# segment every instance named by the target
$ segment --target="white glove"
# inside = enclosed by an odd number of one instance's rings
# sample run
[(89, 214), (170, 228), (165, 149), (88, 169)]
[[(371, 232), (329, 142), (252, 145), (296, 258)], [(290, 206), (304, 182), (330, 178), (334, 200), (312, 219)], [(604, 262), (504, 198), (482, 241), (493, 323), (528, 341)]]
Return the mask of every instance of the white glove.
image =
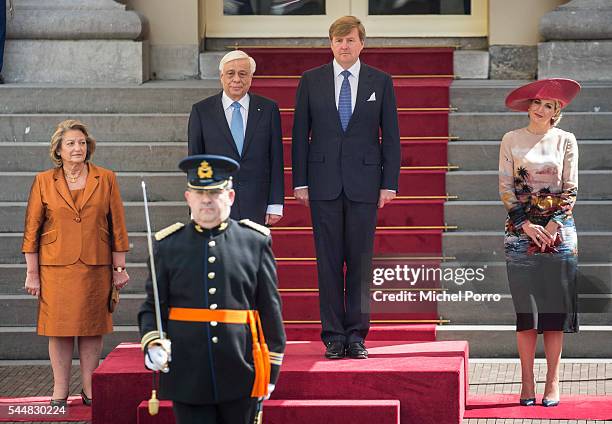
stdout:
[(275, 388), (275, 384), (270, 384), (272, 383), (268, 384), (268, 394), (264, 397), (260, 397), (259, 396), (258, 401), (266, 400), (270, 399), (271, 395)]
[(169, 372), (169, 362), (171, 362), (171, 343), (169, 339), (159, 340), (159, 339), (151, 342), (147, 348), (145, 356), (145, 366), (152, 371), (161, 371), (165, 373)]

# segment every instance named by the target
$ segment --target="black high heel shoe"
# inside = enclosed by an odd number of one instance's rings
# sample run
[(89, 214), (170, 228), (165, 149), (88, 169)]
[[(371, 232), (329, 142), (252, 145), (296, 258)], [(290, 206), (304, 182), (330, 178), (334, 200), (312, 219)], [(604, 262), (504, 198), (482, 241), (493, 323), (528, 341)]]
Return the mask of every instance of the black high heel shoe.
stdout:
[(535, 406), (536, 404), (536, 399), (534, 398), (526, 398), (524, 399), (520, 399), (520, 402), (519, 402), (521, 406)]
[(86, 396), (83, 390), (82, 390), (80, 394), (82, 401), (85, 406), (91, 406), (92, 404), (92, 399)]
[(554, 407), (559, 405), (560, 401), (558, 400), (551, 400), (542, 398), (542, 406), (547, 407)]
[(67, 397), (63, 399), (51, 399), (49, 403), (50, 406), (55, 407), (59, 407), (59, 408), (68, 406), (67, 405)]

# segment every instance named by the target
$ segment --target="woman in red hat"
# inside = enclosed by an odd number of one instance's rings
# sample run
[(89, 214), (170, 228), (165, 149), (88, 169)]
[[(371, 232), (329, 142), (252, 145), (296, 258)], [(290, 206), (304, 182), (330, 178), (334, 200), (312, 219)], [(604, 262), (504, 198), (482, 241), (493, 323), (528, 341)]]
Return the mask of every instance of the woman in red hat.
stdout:
[(576, 279), (577, 257), (577, 239), (572, 210), (576, 199), (578, 183), (578, 149), (575, 136), (556, 127), (561, 117), (561, 112), (579, 92), (580, 86), (576, 81), (565, 79), (545, 79), (528, 84), (511, 92), (506, 99), (506, 104), (510, 109), (528, 112), (529, 124), (525, 127), (506, 133), (501, 141), (499, 164), (499, 193), (508, 214), (505, 226), (505, 251), (509, 284), (516, 313), (517, 341), (522, 373), (521, 406), (535, 406), (535, 383), (533, 367), (538, 333), (543, 333), (547, 365), (547, 373), (542, 405), (555, 407), (559, 402), (559, 368), (564, 332), (578, 332)]

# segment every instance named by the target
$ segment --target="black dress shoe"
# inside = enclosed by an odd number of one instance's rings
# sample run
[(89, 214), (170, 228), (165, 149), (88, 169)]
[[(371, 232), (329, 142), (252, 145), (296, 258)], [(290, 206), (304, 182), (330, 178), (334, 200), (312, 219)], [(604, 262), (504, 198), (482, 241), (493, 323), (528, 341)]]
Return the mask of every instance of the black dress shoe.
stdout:
[(368, 359), (368, 353), (363, 342), (353, 342), (348, 344), (346, 351), (347, 357), (354, 359)]
[(345, 357), (345, 347), (343, 342), (339, 341), (332, 341), (325, 343), (326, 348), (325, 357), (329, 359), (341, 359)]
[(65, 399), (51, 399), (49, 403), (51, 407), (59, 407), (59, 408), (68, 406), (67, 405), (67, 398), (63, 398)]
[(545, 407), (555, 407), (559, 405), (560, 401), (558, 400), (556, 400), (542, 399), (542, 405)]
[(523, 406), (535, 406), (536, 404), (536, 399), (534, 398), (527, 398), (523, 399), (520, 399), (520, 405)]

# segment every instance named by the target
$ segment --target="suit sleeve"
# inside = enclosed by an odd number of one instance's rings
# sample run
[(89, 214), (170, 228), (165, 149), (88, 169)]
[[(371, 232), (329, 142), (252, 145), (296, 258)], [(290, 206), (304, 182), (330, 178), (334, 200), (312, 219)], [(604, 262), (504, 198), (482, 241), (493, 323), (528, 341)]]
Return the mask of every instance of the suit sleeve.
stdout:
[[(168, 274), (166, 271), (165, 263), (161, 254), (161, 248), (160, 243), (155, 243), (154, 248), (154, 257), (157, 281), (163, 332), (167, 331), (168, 309), (169, 285)], [(157, 332), (157, 326), (155, 314), (155, 306), (152, 277), (150, 271), (150, 258), (148, 262), (149, 275), (145, 283), (146, 298), (140, 309), (138, 316), (140, 334), (143, 339), (152, 332)], [(149, 337), (150, 341), (155, 338)]]
[(270, 189), (268, 205), (284, 205), (284, 164), (282, 136), (280, 112), (277, 104), (274, 102), (271, 114), (270, 129), (271, 138), (270, 143), (270, 158), (271, 174)]
[(263, 248), (262, 253), (262, 257), (258, 275), (257, 298), (256, 297), (257, 307), (261, 320), (265, 338), (270, 352), (271, 374), (270, 383), (275, 385), (278, 378), (283, 359), (286, 341), (286, 337), (282, 317), (281, 301), (277, 286), (276, 264), (273, 256), (270, 237), (267, 242)]
[(39, 177), (36, 176), (31, 187), (25, 217), (24, 233), (23, 237), (22, 250), (23, 253), (34, 253), (38, 252), (39, 244), (39, 233), (45, 218), (45, 212), (41, 192)]
[(398, 190), (398, 185), (401, 162), (401, 154), (399, 128), (396, 101), (391, 77), (386, 74), (385, 79), (384, 95), (381, 113), (382, 153), (382, 172), (381, 189)]
[(298, 86), (296, 97), (293, 128), (292, 133), (292, 161), (293, 187), (308, 186), (308, 176), (307, 165), (309, 146), (309, 138), (311, 123), (307, 77), (303, 75)]
[(205, 154), (205, 149), (202, 128), (201, 120), (196, 105), (193, 105), (190, 115), (188, 125), (188, 155)]
[(112, 230), (112, 252), (125, 252), (129, 251), (129, 247), (128, 236), (125, 221), (124, 209), (119, 187), (115, 174), (111, 171), (110, 198), (110, 213), (109, 220)]

